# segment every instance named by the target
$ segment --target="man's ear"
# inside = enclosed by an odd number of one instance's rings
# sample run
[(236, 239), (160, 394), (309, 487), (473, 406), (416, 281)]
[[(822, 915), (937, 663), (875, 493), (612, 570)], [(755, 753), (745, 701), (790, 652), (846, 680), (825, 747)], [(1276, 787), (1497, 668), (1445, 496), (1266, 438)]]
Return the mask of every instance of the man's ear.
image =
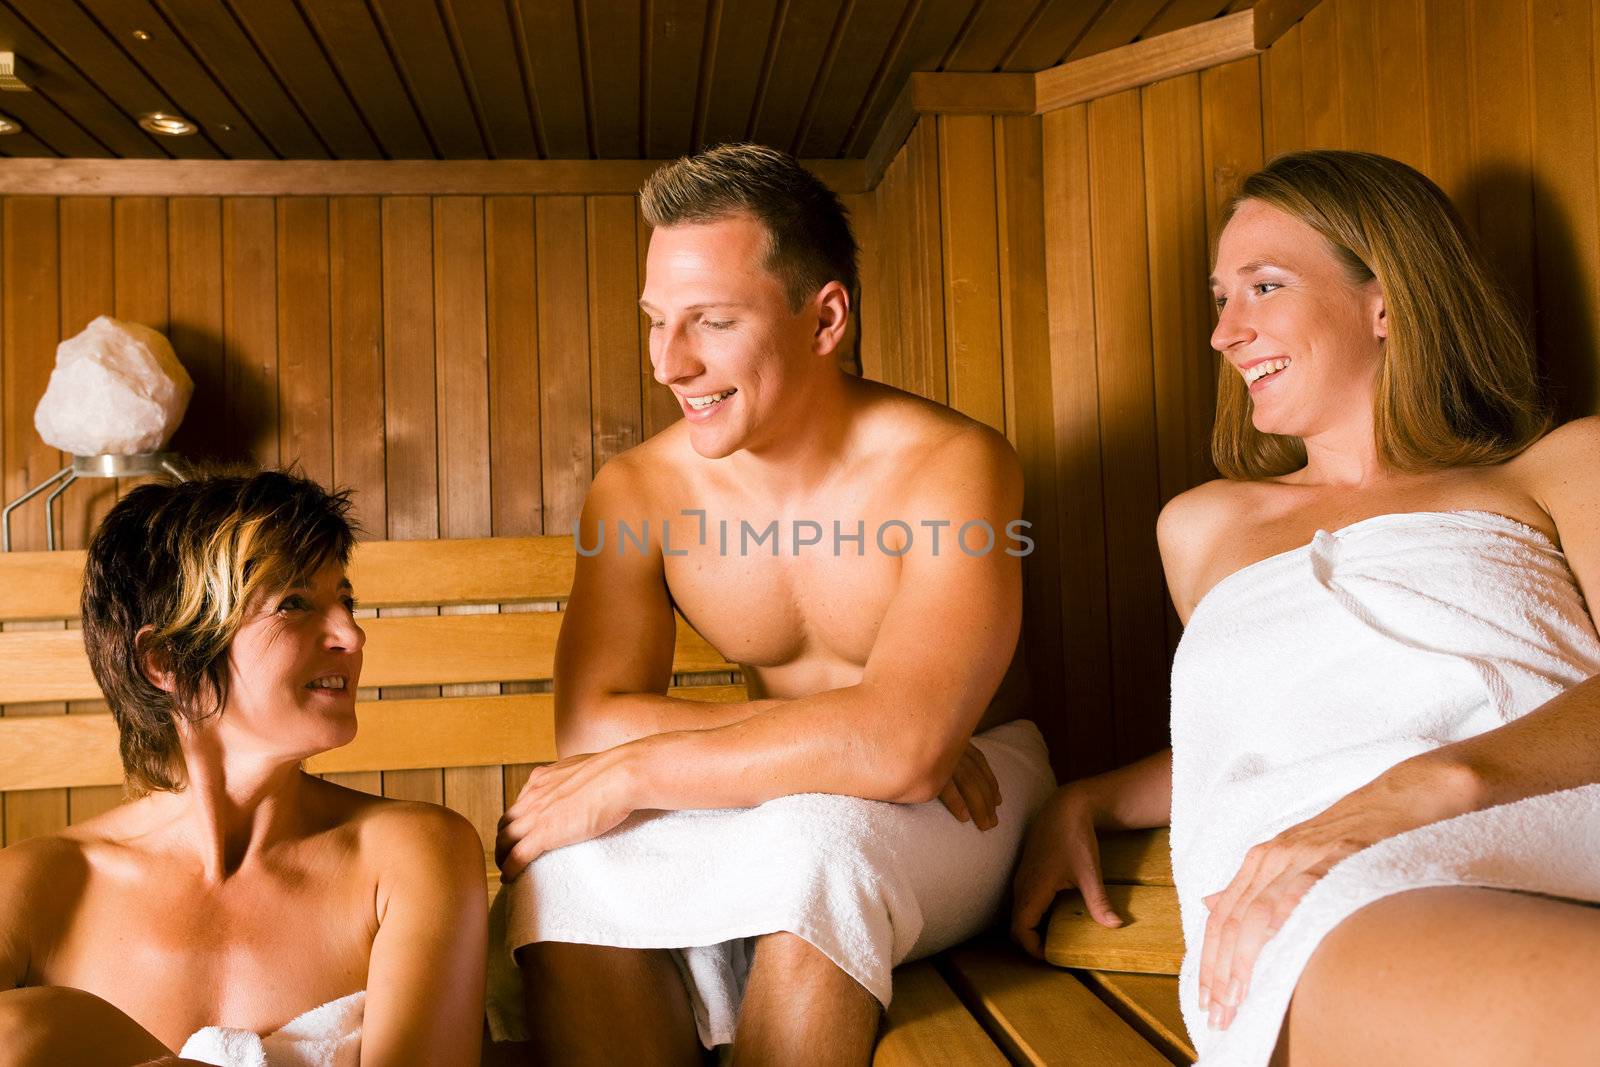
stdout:
[(171, 693), (175, 691), (175, 682), (173, 674), (169, 668), (165, 657), (151, 647), (151, 636), (153, 632), (153, 626), (145, 625), (136, 633), (135, 644), (141, 670), (148, 682), (164, 692)]
[(836, 281), (831, 281), (819, 291), (814, 299), (817, 312), (817, 325), (815, 337), (815, 350), (824, 355), (832, 354), (843, 341), (847, 331), (850, 311), (850, 297), (844, 286)]

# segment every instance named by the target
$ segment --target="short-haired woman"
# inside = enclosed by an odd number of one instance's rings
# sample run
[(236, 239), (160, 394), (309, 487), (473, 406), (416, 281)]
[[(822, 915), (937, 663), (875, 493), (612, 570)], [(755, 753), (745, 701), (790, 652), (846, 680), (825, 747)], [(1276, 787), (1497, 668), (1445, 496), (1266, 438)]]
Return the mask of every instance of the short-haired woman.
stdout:
[(1600, 647), (1589, 608), (1600, 596), (1600, 419), (1582, 419), (1548, 433), (1530, 350), (1440, 189), (1408, 166), (1375, 155), (1313, 151), (1280, 158), (1245, 182), (1219, 240), (1211, 283), (1219, 315), (1211, 344), (1222, 356), (1213, 456), (1224, 478), (1180, 495), (1164, 509), (1157, 531), (1170, 591), (1186, 629), (1173, 668), (1172, 750), (1060, 789), (1035, 822), (1018, 872), (1014, 935), (1037, 952), (1037, 923), (1057, 890), (1077, 886), (1096, 920), (1119, 926), (1101, 885), (1094, 830), (1169, 824), (1187, 951), (1180, 980), (1181, 1005), (1203, 1063), (1495, 1063), (1590, 1063), (1600, 1042), (1600, 910), (1581, 902), (1600, 900)]
[(131, 802), (56, 834), (24, 841), (0, 852), (0, 1064), (134, 1064), (173, 1056), (227, 1064), (475, 1064), (479, 1055), (486, 933), (481, 844), (468, 822), (439, 806), (383, 800), (304, 774), (300, 761), (352, 740), (364, 638), (345, 571), (353, 542), (346, 498), (289, 473), (207, 474), (183, 483), (140, 486), (119, 501), (98, 529), (88, 553), (81, 614), (89, 658), (116, 720)]

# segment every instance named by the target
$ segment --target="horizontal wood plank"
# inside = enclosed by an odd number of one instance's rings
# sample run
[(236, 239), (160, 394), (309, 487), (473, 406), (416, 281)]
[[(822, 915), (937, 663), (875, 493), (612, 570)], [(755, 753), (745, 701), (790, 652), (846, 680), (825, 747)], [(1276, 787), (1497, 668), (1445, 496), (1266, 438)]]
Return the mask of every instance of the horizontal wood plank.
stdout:
[(1248, 10), (1130, 44), (1039, 72), (1036, 76), (1035, 107), (1041, 114), (1255, 54), (1254, 15)]
[[(565, 600), (570, 594), (576, 557), (571, 536), (549, 536), (361, 542), (354, 551), (349, 576), (363, 606), (375, 608), (520, 603)], [(0, 553), (0, 622), (78, 618), (85, 551)]]
[[(0, 172), (0, 195), (87, 196), (127, 196), (574, 195), (633, 194), (664, 160), (525, 160), (457, 161), (409, 160), (372, 161), (118, 160), (19, 158), (7, 160)], [(858, 160), (809, 160), (804, 163), (838, 194), (868, 192), (863, 164)]]
[(1165, 828), (1150, 830), (1110, 833), (1103, 836), (1099, 842), (1103, 880), (1107, 882), (1165, 886), (1174, 886), (1171, 864), (1169, 829)]
[(948, 951), (941, 958), (954, 986), (974, 1012), (982, 1014), (986, 1030), (993, 1034), (1013, 1063), (1038, 1066), (1118, 1064), (1127, 1067), (1166, 1067), (1168, 1061), (1072, 974), (1032, 959), (1009, 947), (970, 943)]
[(1183, 940), (1176, 889), (1165, 886), (1110, 885), (1106, 887), (1111, 904), (1126, 924), (1118, 929), (1103, 928), (1090, 917), (1081, 896), (1074, 891), (1059, 896), (1049, 918), (1045, 948), (1045, 959), (1059, 967), (1176, 975), (1183, 957)]
[[(552, 676), (555, 647), (563, 614), (557, 612), (515, 613), (361, 619), (367, 638), (360, 684), (379, 687), (546, 680)], [(79, 630), (0, 632), (0, 704), (99, 699), (103, 696), (93, 679)], [(736, 670), (680, 618), (674, 660), (674, 673)]]
[[(353, 743), (308, 759), (305, 768), (313, 774), (544, 762), (556, 759), (553, 696), (542, 694), (361, 701), (357, 708), (359, 730)], [(109, 714), (0, 718), (0, 791), (118, 785), (123, 781), (115, 722)], [(671, 695), (693, 700), (724, 702), (745, 699), (743, 686), (675, 687)]]
[(1079, 971), (1073, 973), (1097, 992), (1131, 1026), (1174, 1062), (1191, 1063), (1198, 1058), (1183, 1020), (1179, 1000), (1177, 976), (1101, 971)]
[(925, 1067), (930, 1064), (954, 1064), (1005, 1067), (1007, 1060), (969, 1012), (929, 960), (899, 967), (894, 973), (893, 998), (887, 1012), (887, 1026), (877, 1046), (873, 1061), (874, 1067)]

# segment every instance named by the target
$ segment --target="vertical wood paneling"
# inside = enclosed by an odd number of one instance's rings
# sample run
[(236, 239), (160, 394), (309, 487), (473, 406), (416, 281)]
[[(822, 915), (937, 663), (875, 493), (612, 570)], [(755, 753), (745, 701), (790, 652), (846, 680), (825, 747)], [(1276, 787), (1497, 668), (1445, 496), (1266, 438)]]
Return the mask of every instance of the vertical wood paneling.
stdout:
[(214, 197), (176, 198), (169, 202), (169, 338), (195, 385), (190, 406), (171, 447), (182, 455), (212, 457), (226, 450), (226, 438), (235, 431), (227, 424), (222, 401), (226, 388), (222, 246), (222, 204)]
[(589, 341), (588, 276), (585, 200), (578, 196), (552, 196), (537, 200), (536, 225), (537, 298), (540, 360), (540, 421), (545, 533), (569, 533), (578, 516), (593, 467)]
[(540, 460), (538, 328), (534, 260), (534, 204), (531, 197), (490, 197), (486, 204), (487, 325), (491, 432), (491, 505), (492, 533), (500, 536), (537, 534), (543, 528)]
[(332, 378), (331, 374), (328, 203), (324, 197), (281, 198), (277, 213), (277, 288), (281, 461), (291, 465), (298, 464), (305, 475), (325, 485), (333, 480)]
[(1533, 199), (1534, 189), (1532, 124), (1533, 90), (1526, 0), (1474, 0), (1471, 9), (1472, 140), (1477, 164), (1473, 184), (1477, 194), (1479, 240), (1489, 262), (1529, 315), (1534, 307)]
[(1003, 433), (1006, 429), (1000, 334), (1000, 305), (993, 119), (982, 115), (940, 116), (939, 121), (939, 199), (942, 225), (944, 326), (947, 343), (949, 404), (953, 407)]
[(1204, 71), (1200, 74), (1205, 169), (1208, 176), (1206, 211), (1208, 238), (1214, 244), (1220, 229), (1222, 214), (1243, 179), (1261, 167), (1263, 149), (1259, 65), (1255, 58), (1248, 58)]
[(1053, 754), (1058, 771), (1071, 777), (1104, 769), (1115, 760), (1115, 713), (1111, 700), (1100, 421), (1095, 343), (1095, 301), (1091, 238), (1087, 107), (1078, 104), (1043, 116), (1043, 141), (1047, 280), (1049, 291), (1050, 357), (1059, 508), (1060, 597), (1063, 637), (1061, 653), (1070, 689), (1056, 733), (1063, 743)]
[(1009, 117), (996, 120), (995, 129), (999, 217), (1002, 344), (1004, 359), (1014, 382), (1014, 402), (1006, 420), (1023, 469), (1025, 488), (1023, 515), (1035, 548), (1024, 560), (1024, 648), (1036, 721), (1053, 751), (1062, 752), (1066, 741), (1060, 730), (1060, 716), (1046, 710), (1062, 707), (1066, 687), (1060, 652), (1062, 644), (1061, 562), (1059, 558), (1058, 484), (1051, 380), (1049, 294), (1047, 287), (1042, 118)]
[(1140, 96), (1136, 89), (1090, 103), (1088, 117), (1096, 349), (1102, 452), (1113, 695), (1117, 713), (1116, 752), (1119, 762), (1159, 747), (1166, 733), (1165, 646), (1153, 638), (1165, 628), (1164, 586), (1155, 545), (1155, 521), (1160, 505), (1151, 336)]
[[(1306, 119), (1304, 109), (1304, 85), (1301, 52), (1301, 26), (1296, 24), (1261, 58), (1265, 154), (1267, 158), (1306, 147)], [(1313, 94), (1321, 90), (1313, 86)]]
[(879, 240), (876, 198), (872, 193), (851, 195), (845, 199), (852, 229), (860, 251), (858, 258), (859, 291), (852, 295), (852, 313), (856, 325), (859, 371), (865, 377), (881, 381), (882, 367), (881, 345), (884, 325), (878, 317), (880, 311), (877, 295), (881, 287), (878, 258), (875, 253)]
[(920, 121), (908, 144), (908, 178), (915, 241), (909, 279), (913, 291), (914, 332), (908, 335), (911, 345), (905, 352), (905, 388), (943, 404), (948, 400), (947, 340), (943, 310), (945, 261), (942, 237), (939, 172), (939, 129), (936, 122)]
[(1476, 220), (1476, 196), (1470, 180), (1474, 166), (1471, 124), (1472, 74), (1469, 40), (1471, 11), (1467, 4), (1428, 4), (1423, 7), (1424, 37), (1423, 73), (1426, 81), (1425, 107), (1427, 160), (1423, 169), (1446, 191), (1469, 226)]
[(1377, 85), (1377, 39), (1373, 32), (1379, 7), (1388, 5), (1388, 0), (1341, 0), (1331, 8), (1338, 25), (1338, 60), (1340, 71), (1341, 143), (1344, 148), (1366, 151), (1380, 151), (1379, 128), (1390, 117), (1381, 113)]
[(1299, 26), (1303, 84), (1314, 89), (1304, 95), (1304, 148), (1339, 148), (1343, 142), (1343, 87), (1339, 56), (1339, 24), (1335, 3), (1320, 3), (1308, 13)]
[(1567, 416), (1592, 411), (1595, 406), (1596, 287), (1600, 281), (1600, 221), (1597, 217), (1596, 129), (1592, 14), (1589, 4), (1578, 0), (1540, 0), (1537, 16), (1530, 20), (1533, 63), (1534, 234), (1537, 257), (1537, 335), (1561, 413)]
[(1384, 0), (1378, 5), (1371, 35), (1375, 39), (1377, 60), (1374, 80), (1379, 114), (1375, 143), (1377, 151), (1420, 169), (1428, 166), (1426, 87), (1422, 0)]
[(588, 196), (586, 206), (589, 327), (589, 375), (592, 386), (591, 416), (592, 462), (596, 471), (609, 460), (644, 439), (641, 385), (638, 363), (641, 318), (636, 305), (639, 291), (634, 282), (638, 259), (635, 198), (627, 196)]
[(275, 202), (264, 198), (228, 198), (223, 203), (223, 296), (225, 343), (224, 357), (226, 425), (231, 428), (228, 451), (230, 458), (249, 458), (266, 465), (279, 464), (276, 308), (276, 241)]

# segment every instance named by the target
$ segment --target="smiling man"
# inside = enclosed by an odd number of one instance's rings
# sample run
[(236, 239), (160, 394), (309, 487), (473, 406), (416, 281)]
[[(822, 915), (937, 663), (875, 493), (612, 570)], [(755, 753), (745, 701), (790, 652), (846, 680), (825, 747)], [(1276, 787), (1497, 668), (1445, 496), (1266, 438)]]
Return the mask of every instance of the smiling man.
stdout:
[[(643, 296), (655, 377), (680, 399), (683, 420), (608, 464), (595, 479), (580, 522), (578, 568), (559, 643), (554, 681), (560, 762), (535, 771), (502, 822), (498, 854), (508, 887), (510, 944), (521, 966), (531, 1032), (545, 1062), (696, 1063), (700, 1047), (732, 1042), (739, 1062), (867, 1063), (895, 964), (967, 938), (984, 926), (1002, 899), (1023, 825), (1054, 784), (1040, 734), (996, 695), (1018, 642), (1022, 481), (1016, 457), (1001, 435), (949, 409), (844, 372), (839, 360), (856, 284), (856, 246), (838, 198), (788, 155), (759, 146), (731, 144), (661, 167), (641, 192), (652, 234)], [(749, 699), (714, 705), (669, 696), (677, 612), (744, 673)]]

